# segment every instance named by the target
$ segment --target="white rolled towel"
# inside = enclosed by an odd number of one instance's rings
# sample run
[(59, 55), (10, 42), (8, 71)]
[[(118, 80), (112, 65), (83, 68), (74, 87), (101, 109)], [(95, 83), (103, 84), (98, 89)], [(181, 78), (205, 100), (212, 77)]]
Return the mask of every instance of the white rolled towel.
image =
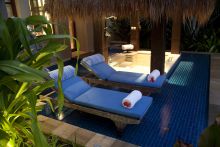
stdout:
[(147, 76), (147, 80), (150, 82), (155, 82), (160, 75), (160, 71), (156, 69), (154, 70)]
[(124, 44), (126, 45), (122, 45), (122, 50), (133, 50), (134, 49), (134, 45), (132, 44)]
[(122, 100), (122, 106), (129, 109), (133, 108), (136, 103), (142, 98), (142, 93), (140, 91), (136, 90), (133, 91), (126, 97)]

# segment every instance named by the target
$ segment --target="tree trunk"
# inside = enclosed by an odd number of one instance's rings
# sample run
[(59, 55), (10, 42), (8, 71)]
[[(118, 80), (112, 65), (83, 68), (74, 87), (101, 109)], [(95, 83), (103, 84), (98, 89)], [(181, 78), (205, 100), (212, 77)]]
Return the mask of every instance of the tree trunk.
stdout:
[(174, 54), (178, 54), (180, 53), (181, 41), (181, 35), (182, 21), (182, 17), (177, 17), (173, 18), (172, 32), (171, 47), (171, 53)]
[(131, 21), (130, 25), (131, 23), (131, 30), (130, 43), (134, 45), (134, 50), (137, 50), (135, 51), (139, 50), (140, 46), (139, 35), (140, 35), (139, 20), (139, 16), (137, 15), (132, 15), (131, 18), (130, 22)]
[(151, 66), (151, 71), (155, 69), (158, 69), (162, 74), (164, 73), (165, 59), (166, 40), (166, 20), (161, 20), (161, 23), (155, 25), (151, 33)]
[(108, 39), (105, 35), (105, 29), (106, 25), (105, 23), (105, 19), (103, 16), (102, 18), (94, 20), (94, 42), (95, 52), (97, 53), (101, 53), (105, 58), (106, 62), (108, 62), (108, 46), (107, 41), (108, 43)]
[(101, 34), (102, 24), (100, 19), (96, 19), (92, 22), (94, 23), (93, 27), (94, 33), (93, 41), (94, 39), (94, 49), (95, 53), (101, 53), (102, 51), (101, 52), (102, 48), (102, 41), (101, 37), (102, 39)]
[(72, 17), (73, 16), (69, 16), (68, 18), (68, 22), (69, 32), (71, 38), (70, 39), (70, 46), (71, 50), (75, 50), (75, 42), (73, 38), (74, 36), (75, 38), (74, 33), (75, 35), (74, 30), (74, 21)]

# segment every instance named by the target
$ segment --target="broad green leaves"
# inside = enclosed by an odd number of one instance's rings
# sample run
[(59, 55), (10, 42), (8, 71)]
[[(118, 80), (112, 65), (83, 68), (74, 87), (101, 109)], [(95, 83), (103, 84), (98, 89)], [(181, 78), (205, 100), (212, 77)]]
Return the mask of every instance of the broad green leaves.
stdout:
[(28, 82), (37, 81), (44, 81), (44, 78), (48, 76), (49, 75), (45, 72), (38, 70), (32, 68), (24, 64), (14, 60), (2, 60), (4, 61), (0, 61), (0, 69), (9, 75), (14, 79), (23, 82), (25, 82), (30, 81)]
[(9, 32), (8, 28), (5, 22), (1, 16), (0, 14), (0, 44), (1, 42), (0, 47), (0, 60), (1, 58), (5, 59), (3, 58), (8, 57), (8, 59), (13, 59), (14, 54), (13, 53), (12, 39)]
[[(48, 80), (48, 73), (43, 71), (42, 69), (50, 64), (53, 57), (57, 57), (57, 63), (59, 68), (59, 78), (58, 83), (59, 87), (58, 104), (61, 113), (64, 101), (64, 97), (62, 91), (62, 86), (61, 79), (63, 71), (63, 61), (55, 55), (61, 51), (65, 50), (68, 46), (55, 40), (62, 39), (69, 39), (70, 35), (53, 35), (51, 25), (44, 16), (31, 16), (25, 19), (17, 18), (11, 18), (4, 20), (0, 15), (0, 146), (26, 146), (47, 147), (48, 145), (47, 141), (40, 129), (37, 119), (37, 111), (41, 109), (37, 106), (37, 102), (43, 101), (48, 103), (52, 108), (52, 104), (48, 98), (44, 97), (40, 99), (39, 96), (45, 89), (50, 88), (54, 86), (54, 81)], [(47, 34), (39, 37), (34, 37), (30, 34), (37, 30), (43, 30)], [(32, 48), (34, 46), (38, 46), (38, 44), (43, 44), (43, 47), (37, 49), (37, 51)], [(31, 25), (35, 28), (30, 32), (27, 28), (27, 25)], [(79, 55), (79, 43), (76, 39), (77, 45), (77, 51)]]
[(58, 68), (59, 69), (58, 76), (58, 97), (59, 111), (59, 116), (61, 112), (64, 104), (64, 97), (62, 89), (62, 84), (61, 80), (62, 82), (63, 69), (64, 65), (61, 59), (59, 58), (57, 58)]

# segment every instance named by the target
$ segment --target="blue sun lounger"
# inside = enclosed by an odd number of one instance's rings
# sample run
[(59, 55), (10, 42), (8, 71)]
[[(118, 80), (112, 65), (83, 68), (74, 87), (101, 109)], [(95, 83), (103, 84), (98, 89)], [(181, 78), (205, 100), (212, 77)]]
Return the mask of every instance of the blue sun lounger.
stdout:
[[(148, 82), (147, 79), (147, 74), (129, 72), (119, 71), (114, 70), (112, 67), (105, 63), (105, 61), (104, 57), (100, 54), (94, 54), (96, 55), (89, 56), (85, 58), (81, 61), (81, 65), (82, 65), (87, 69), (90, 71), (99, 78), (98, 80), (95, 80), (89, 77), (85, 77), (85, 80), (89, 82), (90, 83), (94, 83), (103, 84), (107, 85), (108, 84), (111, 86), (116, 86), (120, 88), (125, 88), (137, 89), (143, 92), (145, 91), (154, 92), (160, 89), (163, 85), (166, 80), (166, 76), (165, 74), (158, 77), (156, 81), (154, 82)], [(101, 83), (100, 83), (100, 79), (106, 81)]]
[[(114, 122), (118, 130), (122, 131), (126, 124), (139, 124), (142, 119), (151, 105), (153, 99), (147, 96), (143, 96), (141, 100), (131, 109), (124, 108), (122, 105), (122, 100), (130, 93), (127, 93), (100, 88), (92, 87), (84, 81), (79, 77), (74, 75), (74, 68), (71, 66), (65, 66), (62, 79), (62, 88), (66, 99), (65, 106), (73, 109), (77, 109), (84, 112), (89, 113), (110, 119)], [(58, 75), (58, 70), (54, 70), (49, 72), (50, 77), (57, 81)], [(57, 88), (57, 84), (55, 81), (55, 88)]]

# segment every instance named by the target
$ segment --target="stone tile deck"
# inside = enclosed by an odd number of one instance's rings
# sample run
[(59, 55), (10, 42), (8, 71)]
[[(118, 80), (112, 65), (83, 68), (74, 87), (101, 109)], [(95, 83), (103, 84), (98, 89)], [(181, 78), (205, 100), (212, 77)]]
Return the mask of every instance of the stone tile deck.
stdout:
[(72, 125), (68, 124), (64, 122), (60, 121), (47, 117), (40, 115), (39, 114), (38, 118), (41, 128), (44, 133), (48, 135), (52, 135), (56, 136), (62, 140), (71, 143), (76, 143), (79, 145), (81, 145), (87, 147), (139, 147), (136, 145), (132, 144), (113, 138), (103, 135)]
[(216, 116), (220, 114), (220, 54), (213, 54), (211, 55), (210, 72), (210, 83), (209, 100), (209, 124), (212, 124), (214, 121)]

